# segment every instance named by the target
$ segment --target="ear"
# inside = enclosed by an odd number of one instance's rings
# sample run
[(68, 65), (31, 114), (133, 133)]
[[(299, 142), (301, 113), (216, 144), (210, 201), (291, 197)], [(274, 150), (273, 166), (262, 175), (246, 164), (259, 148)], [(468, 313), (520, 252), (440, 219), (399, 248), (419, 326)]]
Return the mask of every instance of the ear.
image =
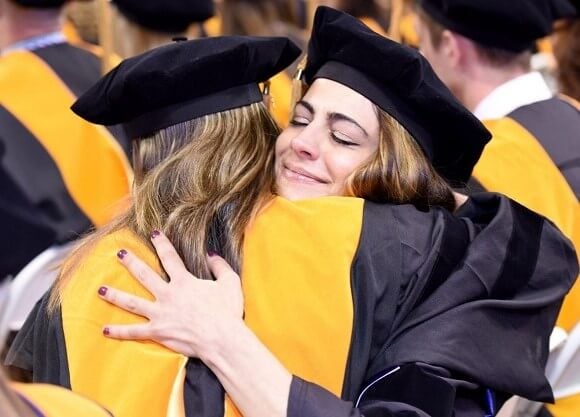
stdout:
[(448, 30), (444, 30), (441, 35), (441, 39), (440, 50), (446, 60), (448, 64), (451, 68), (455, 68), (459, 66), (462, 60), (463, 56), (463, 51), (460, 44), (459, 40), (458, 35), (453, 32)]

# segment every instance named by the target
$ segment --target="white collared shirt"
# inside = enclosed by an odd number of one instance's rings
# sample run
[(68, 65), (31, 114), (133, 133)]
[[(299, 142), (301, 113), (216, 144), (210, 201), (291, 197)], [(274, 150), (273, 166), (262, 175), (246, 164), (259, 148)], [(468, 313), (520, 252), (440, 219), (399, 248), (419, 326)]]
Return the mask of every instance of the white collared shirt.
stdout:
[(2, 50), (2, 55), (18, 50), (22, 50), (33, 51), (45, 47), (66, 42), (66, 39), (63, 33), (59, 31), (50, 33), (37, 36), (13, 43)]
[(534, 71), (517, 77), (504, 83), (496, 88), (481, 101), (476, 107), (473, 112), (479, 120), (496, 119), (503, 117), (520, 107), (540, 101), (550, 99), (553, 95), (548, 86), (539, 72)]

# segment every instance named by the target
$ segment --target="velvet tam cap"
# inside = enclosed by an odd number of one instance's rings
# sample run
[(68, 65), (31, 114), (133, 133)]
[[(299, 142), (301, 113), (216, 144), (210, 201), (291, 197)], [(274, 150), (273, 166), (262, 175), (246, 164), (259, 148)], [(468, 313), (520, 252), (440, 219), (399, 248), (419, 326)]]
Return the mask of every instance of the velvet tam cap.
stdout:
[(491, 135), (481, 122), (458, 101), (436, 75), (426, 59), (416, 50), (388, 39), (374, 32), (355, 18), (345, 13), (326, 7), (319, 7), (316, 12), (312, 34), (308, 49), (308, 58), (304, 73), (304, 81), (309, 85), (319, 78), (326, 78), (344, 85), (360, 93), (403, 125), (420, 146), (437, 171), (453, 185), (461, 185), (469, 179), (473, 168)]
[(177, 33), (182, 33), (193, 23), (205, 21), (214, 15), (214, 0), (112, 0), (119, 10), (130, 20), (148, 29), (160, 32)]
[(79, 116), (95, 124), (112, 125), (123, 123), (130, 138), (139, 138), (166, 127), (202, 116), (252, 104), (264, 100), (258, 84), (267, 80), (288, 66), (297, 59), (301, 51), (292, 41), (284, 37), (223, 36), (176, 42), (152, 50), (137, 56), (126, 59), (104, 76), (75, 102), (71, 108)]
[(435, 21), (444, 27), (468, 38), (484, 46), (510, 51), (515, 53), (524, 51), (533, 47), (535, 41), (552, 33), (554, 22), (559, 19), (573, 16), (575, 12), (574, 8), (569, 0), (419, 0), (419, 7)]

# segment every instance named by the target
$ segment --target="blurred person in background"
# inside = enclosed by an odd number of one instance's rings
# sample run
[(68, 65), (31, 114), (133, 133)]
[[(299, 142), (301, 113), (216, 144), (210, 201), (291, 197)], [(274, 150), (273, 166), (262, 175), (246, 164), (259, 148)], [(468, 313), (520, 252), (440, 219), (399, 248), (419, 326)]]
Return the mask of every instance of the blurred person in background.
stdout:
[(0, 248), (0, 279), (16, 274), (37, 255), (52, 245), (66, 243), (93, 228), (108, 222), (115, 213), (117, 203), (128, 194), (132, 173), (127, 157), (128, 144), (122, 131), (114, 127), (107, 129), (96, 127), (74, 115), (68, 107), (99, 78), (101, 65), (99, 57), (87, 49), (69, 43), (62, 32), (62, 10), (65, 0), (0, 0), (0, 223), (4, 233)]
[(390, 6), (385, 3), (392, 3), (388, 2), (373, 0), (317, 0), (316, 3), (320, 5), (325, 5), (345, 12), (357, 18), (374, 31), (385, 36), (389, 28)]
[[(276, 36), (287, 36), (302, 48), (306, 44), (305, 33), (291, 22), (293, 12), (289, 1), (285, 0), (221, 0), (222, 24), (221, 28), (224, 35)], [(270, 100), (269, 107), (279, 125), (283, 127), (287, 126), (292, 109), (292, 78), (296, 70), (296, 65), (292, 65), (272, 78), (269, 85)]]
[[(531, 148), (535, 142), (551, 157), (546, 163), (550, 162), (558, 168), (576, 197), (580, 197), (580, 166), (570, 163), (580, 159), (580, 148), (576, 145), (576, 133), (580, 125), (580, 116), (573, 106), (553, 95), (539, 74), (530, 70), (531, 50), (538, 39), (552, 32), (553, 23), (560, 18), (573, 15), (575, 10), (567, 0), (543, 0), (535, 2), (520, 0), (508, 3), (497, 0), (486, 2), (451, 0), (421, 0), (419, 4), (418, 26), (421, 37), (421, 50), (434, 67), (438, 74), (460, 100), (480, 118), (491, 124), (493, 119), (492, 133), (511, 133), (526, 137), (518, 142), (526, 142)], [(502, 150), (504, 161), (498, 153), (502, 141), (498, 139), (489, 146), (473, 174), (484, 188), (503, 191), (496, 188), (504, 183), (512, 192), (519, 186), (499, 178), (498, 169), (516, 165), (509, 155)], [(535, 205), (541, 202), (520, 195), (521, 202), (541, 212)], [(560, 218), (556, 213), (544, 213), (558, 224)], [(532, 184), (533, 191), (528, 194), (536, 195), (538, 184)], [(548, 169), (543, 175), (552, 179)], [(550, 204), (557, 205), (557, 196)], [(524, 179), (512, 178), (512, 182)]]
[(113, 39), (113, 51), (122, 58), (134, 56), (164, 44), (170, 43), (173, 38), (187, 36), (197, 37), (206, 36), (202, 23), (214, 15), (215, 8), (213, 0), (112, 0), (111, 27)]
[(86, 42), (95, 45), (99, 44), (98, 23), (99, 25), (98, 4), (97, 0), (77, 0), (75, 1), (70, 1), (65, 5), (64, 12), (65, 18), (63, 24), (63, 32), (69, 41), (73, 43), (78, 42)]
[[(553, 38), (554, 45), (553, 49), (555, 58), (557, 63), (557, 76), (558, 86), (561, 93), (578, 101), (580, 100), (580, 0), (572, 0), (577, 12), (576, 16), (558, 22)], [(580, 147), (580, 139), (575, 143)], [(580, 164), (579, 159), (575, 163)], [(577, 101), (574, 105), (578, 106)]]
[[(507, 2), (500, 0), (481, 1), (475, 0), (419, 0), (417, 9), (418, 15), (417, 25), (420, 38), (420, 48), (439, 76), (462, 102), (482, 120), (493, 136), (474, 169), (472, 187), (503, 193), (552, 220), (573, 242), (578, 253), (580, 246), (580, 149), (578, 138), (580, 127), (580, 110), (571, 101), (553, 94), (539, 73), (530, 70), (531, 51), (537, 40), (553, 32), (554, 21), (576, 14), (569, 0), (518, 0)], [(557, 324), (569, 332), (580, 320), (580, 285), (576, 284), (566, 299)], [(559, 401), (552, 410), (557, 416), (580, 409), (580, 397)]]

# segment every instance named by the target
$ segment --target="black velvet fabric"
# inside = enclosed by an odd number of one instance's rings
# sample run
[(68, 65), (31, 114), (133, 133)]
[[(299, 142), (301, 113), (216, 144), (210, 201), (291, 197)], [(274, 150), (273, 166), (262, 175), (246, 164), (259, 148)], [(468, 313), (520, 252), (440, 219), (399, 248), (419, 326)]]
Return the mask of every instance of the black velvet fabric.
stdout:
[(534, 41), (551, 33), (554, 21), (564, 17), (574, 16), (574, 9), (569, 0), (484, 0), (419, 0), (420, 7), (433, 19), (445, 27), (485, 46), (517, 52), (532, 48)]
[(202, 22), (213, 16), (215, 11), (214, 2), (209, 0), (112, 0), (117, 7), (127, 18), (148, 29), (161, 32), (176, 33), (184, 32), (190, 24), (197, 22)]
[(416, 140), (439, 173), (454, 185), (464, 184), (469, 178), (474, 165), (491, 136), (485, 127), (466, 109), (458, 101), (436, 75), (428, 62), (418, 51), (390, 40), (374, 32), (351, 15), (326, 7), (319, 7), (316, 12), (313, 29), (308, 49), (308, 61), (304, 72), (305, 80), (309, 85), (317, 78), (327, 78), (345, 85), (366, 97), (401, 123)]
[[(518, 395), (537, 401), (553, 401), (551, 387), (544, 374), (549, 338), (563, 298), (576, 279), (578, 266), (573, 247), (550, 222), (515, 202), (497, 194), (484, 193), (473, 196), (454, 216), (441, 208), (423, 212), (404, 205), (391, 206), (365, 202), (363, 227), (359, 247), (352, 268), (352, 278), (355, 321), (342, 394), (340, 398), (318, 385), (295, 376), (292, 382), (288, 405), (288, 417), (454, 417), (481, 417), (500, 407), (510, 395)], [(495, 406), (490, 405), (489, 392), (495, 399)]]
[[(146, 135), (160, 129), (201, 116), (251, 104), (263, 100), (256, 84), (267, 80), (292, 63), (300, 55), (300, 49), (286, 37), (261, 37), (225, 36), (177, 42), (163, 46), (125, 60), (102, 78), (73, 104), (72, 110), (81, 117), (93, 123), (108, 125), (137, 122), (137, 128), (131, 131), (132, 137)], [(231, 95), (237, 89), (242, 89), (243, 93)]]
[(13, 2), (18, 4), (24, 7), (33, 8), (42, 8), (46, 9), (53, 8), (60, 8), (65, 4), (67, 0), (12, 0)]

